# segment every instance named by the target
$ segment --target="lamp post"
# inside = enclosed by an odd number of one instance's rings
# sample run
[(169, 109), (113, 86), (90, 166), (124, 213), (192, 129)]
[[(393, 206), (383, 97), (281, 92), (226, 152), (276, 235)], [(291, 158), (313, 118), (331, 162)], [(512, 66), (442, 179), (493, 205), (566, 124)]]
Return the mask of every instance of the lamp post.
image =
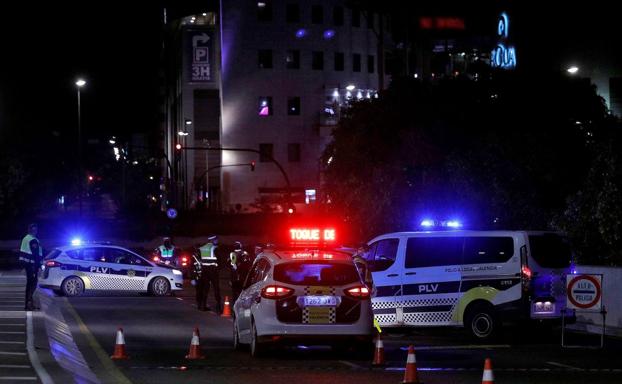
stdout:
[(568, 73), (571, 75), (573, 75), (579, 72), (579, 68), (576, 66), (571, 66), (567, 68), (566, 71)]
[(80, 219), (82, 216), (82, 205), (83, 183), (82, 156), (82, 150), (81, 127), (81, 104), (80, 91), (82, 87), (86, 85), (86, 81), (82, 79), (78, 79), (75, 83), (77, 90), (78, 123), (78, 157), (79, 179), (79, 193), (78, 197), (79, 201), (79, 213)]

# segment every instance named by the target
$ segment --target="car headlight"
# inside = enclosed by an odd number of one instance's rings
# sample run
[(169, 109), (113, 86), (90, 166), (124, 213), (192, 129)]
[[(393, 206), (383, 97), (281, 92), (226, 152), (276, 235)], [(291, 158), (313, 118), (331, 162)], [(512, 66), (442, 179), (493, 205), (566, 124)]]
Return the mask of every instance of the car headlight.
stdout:
[(173, 274), (178, 275), (182, 275), (182, 272), (180, 270), (174, 269), (172, 270)]

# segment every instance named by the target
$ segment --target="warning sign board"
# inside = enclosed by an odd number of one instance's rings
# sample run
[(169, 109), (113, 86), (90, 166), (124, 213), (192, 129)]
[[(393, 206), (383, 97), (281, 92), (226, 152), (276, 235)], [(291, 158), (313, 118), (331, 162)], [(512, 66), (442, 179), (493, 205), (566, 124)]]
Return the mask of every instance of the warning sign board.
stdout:
[(602, 309), (602, 275), (567, 275), (567, 308), (572, 309), (599, 311)]

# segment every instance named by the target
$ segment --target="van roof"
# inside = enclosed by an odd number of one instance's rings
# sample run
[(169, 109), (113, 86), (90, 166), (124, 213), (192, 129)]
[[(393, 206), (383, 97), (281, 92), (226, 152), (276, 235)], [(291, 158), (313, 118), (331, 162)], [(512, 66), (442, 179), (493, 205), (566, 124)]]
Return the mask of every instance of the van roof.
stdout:
[(454, 237), (463, 236), (501, 236), (524, 235), (532, 235), (555, 234), (562, 235), (562, 232), (548, 231), (524, 230), (448, 230), (446, 231), (409, 231), (386, 233), (375, 237), (376, 238), (396, 236), (408, 236), (415, 235), (419, 236), (424, 235), (430, 235), (431, 237), (442, 236)]

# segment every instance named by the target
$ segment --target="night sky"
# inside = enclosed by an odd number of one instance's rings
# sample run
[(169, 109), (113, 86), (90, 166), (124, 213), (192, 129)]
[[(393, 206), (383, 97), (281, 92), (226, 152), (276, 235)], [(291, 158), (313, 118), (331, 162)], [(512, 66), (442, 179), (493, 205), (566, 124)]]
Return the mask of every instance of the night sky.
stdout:
[[(112, 134), (153, 131), (157, 128), (158, 72), (162, 2), (146, 2), (141, 6), (130, 1), (91, 1), (81, 3), (49, 2), (39, 4), (11, 2), (10, 7), (5, 3), (0, 10), (0, 129), (4, 134), (9, 130), (18, 135), (23, 132), (58, 132), (63, 136), (75, 133), (77, 108), (74, 80), (82, 74), (89, 83), (83, 92), (83, 125), (85, 134)], [(572, 63), (582, 67), (584, 75), (605, 78), (609, 73), (621, 75), (622, 62), (620, 53), (618, 12), (614, 12), (612, 3), (598, 0), (577, 6), (559, 1), (542, 6), (544, 2), (497, 2), (488, 1), (438, 5), (409, 4), (412, 13), (427, 7), (434, 13), (482, 15), (481, 20), (488, 20), (501, 9), (507, 8), (512, 19), (511, 36), (516, 43), (519, 66), (535, 74), (541, 69), (552, 69)], [(192, 8), (197, 2), (184, 2), (182, 6)]]

